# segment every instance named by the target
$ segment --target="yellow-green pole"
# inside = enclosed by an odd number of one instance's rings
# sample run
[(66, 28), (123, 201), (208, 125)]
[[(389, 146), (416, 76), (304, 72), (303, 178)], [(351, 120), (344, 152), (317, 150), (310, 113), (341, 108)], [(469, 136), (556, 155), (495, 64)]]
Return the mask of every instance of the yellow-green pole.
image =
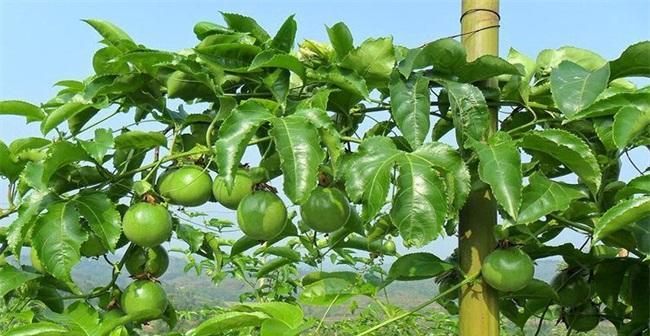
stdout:
[[(460, 214), (459, 233), (459, 256), (461, 269), (468, 275), (473, 275), (480, 272), (482, 260), (496, 247), (493, 232), (497, 222), (497, 215), (496, 202), (487, 186), (478, 190), (473, 190)], [(462, 0), (461, 39), (467, 51), (467, 59), (471, 61), (483, 55), (498, 55), (498, 48), (499, 0)], [(459, 326), (459, 332), (461, 336), (494, 336), (499, 335), (499, 322), (498, 293), (480, 280), (462, 288), (460, 293)], [(490, 111), (491, 128), (490, 133), (497, 130), (497, 109), (493, 107)], [(496, 81), (492, 80), (481, 85), (493, 86), (497, 85)], [(477, 178), (476, 167), (472, 167), (473, 171), (473, 178)]]

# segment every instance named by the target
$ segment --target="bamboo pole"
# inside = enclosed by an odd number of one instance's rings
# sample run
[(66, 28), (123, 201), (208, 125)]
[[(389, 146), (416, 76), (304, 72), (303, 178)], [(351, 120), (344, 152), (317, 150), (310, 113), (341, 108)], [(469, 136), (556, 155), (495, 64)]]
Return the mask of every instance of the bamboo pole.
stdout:
[[(460, 214), (459, 233), (459, 255), (461, 270), (470, 276), (480, 272), (482, 260), (495, 248), (494, 229), (497, 223), (497, 210), (496, 203), (489, 188), (486, 186), (471, 192), (465, 205)], [(462, 0), (462, 11), (461, 24), (462, 42), (466, 49), (469, 62), (483, 55), (498, 55), (498, 48), (499, 0)], [(459, 322), (459, 332), (461, 336), (494, 336), (499, 335), (499, 322), (498, 293), (482, 281), (477, 281), (462, 288), (460, 293)], [(490, 110), (491, 132), (497, 131), (497, 108), (491, 106)], [(477, 179), (477, 167), (471, 167), (473, 179)], [(482, 84), (488, 86), (497, 86), (495, 79)]]

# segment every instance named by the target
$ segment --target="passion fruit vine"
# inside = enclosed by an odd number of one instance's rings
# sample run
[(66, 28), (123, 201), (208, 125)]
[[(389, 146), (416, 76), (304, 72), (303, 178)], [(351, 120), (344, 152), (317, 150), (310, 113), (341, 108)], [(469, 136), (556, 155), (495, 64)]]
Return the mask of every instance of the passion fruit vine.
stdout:
[(237, 211), (237, 218), (240, 229), (248, 236), (253, 239), (266, 241), (274, 238), (282, 232), (286, 224), (287, 214), (287, 210), (281, 199), (273, 193), (268, 191), (256, 191), (244, 197), (239, 204)]
[(154, 247), (169, 239), (172, 231), (172, 226), (171, 217), (168, 211), (164, 206), (157, 204), (152, 204), (141, 202), (130, 207), (125, 214), (123, 220), (123, 231), (125, 236), (132, 242), (142, 247)]
[(307, 201), (301, 207), (301, 214), (303, 222), (312, 229), (318, 232), (322, 232), (326, 233), (333, 232), (341, 228), (347, 221), (350, 215), (350, 205), (345, 195), (341, 190), (334, 188), (325, 188), (318, 187), (311, 194)]
[(168, 200), (172, 204), (180, 205), (190, 207), (198, 206), (206, 203), (211, 197), (212, 180), (209, 174), (201, 167), (192, 165), (181, 167), (177, 169), (166, 172), (159, 178), (158, 187), (160, 194)]
[(482, 278), (492, 287), (503, 292), (512, 292), (522, 289), (528, 285), (533, 278), (534, 272), (534, 266), (530, 257), (520, 249), (516, 248), (508, 248), (495, 250), (486, 257), (482, 265)]

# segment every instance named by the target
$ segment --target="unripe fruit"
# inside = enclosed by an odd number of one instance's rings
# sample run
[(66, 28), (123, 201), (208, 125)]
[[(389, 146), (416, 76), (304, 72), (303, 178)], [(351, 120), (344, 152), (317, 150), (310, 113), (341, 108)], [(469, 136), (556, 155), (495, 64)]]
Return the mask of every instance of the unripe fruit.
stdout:
[(534, 272), (534, 266), (532, 261), (526, 253), (517, 248), (510, 248), (495, 250), (486, 257), (483, 263), (481, 273), (484, 280), (492, 287), (503, 292), (512, 292), (522, 289), (528, 285), (533, 278)]
[(287, 214), (287, 210), (281, 199), (276, 195), (267, 191), (257, 191), (243, 198), (238, 207), (237, 212), (238, 223), (241, 230), (248, 236), (254, 239), (267, 241), (279, 235), (283, 230), (286, 224)]
[(189, 207), (202, 205), (210, 199), (211, 195), (212, 180), (210, 176), (204, 169), (197, 166), (185, 166), (161, 175), (158, 184), (158, 189), (161, 195), (169, 200), (170, 203)]
[(124, 291), (121, 296), (121, 306), (126, 314), (133, 315), (143, 312), (148, 311), (147, 318), (152, 319), (160, 317), (165, 311), (168, 304), (168, 300), (165, 292), (160, 285), (155, 282), (147, 280), (136, 280), (129, 285)]
[(128, 253), (125, 264), (126, 268), (131, 275), (136, 276), (147, 274), (156, 277), (160, 277), (167, 269), (169, 265), (169, 258), (165, 249), (161, 246), (156, 246), (152, 248), (143, 248), (135, 245)]
[(213, 194), (216, 200), (225, 207), (229, 209), (235, 210), (243, 198), (253, 192), (253, 182), (246, 172), (244, 170), (240, 170), (235, 174), (233, 187), (230, 193), (228, 191), (224, 178), (221, 176), (216, 177), (212, 189)]
[(307, 201), (301, 207), (301, 214), (303, 222), (315, 231), (329, 233), (341, 228), (347, 221), (350, 215), (350, 205), (344, 193), (338, 189), (334, 188), (323, 188), (317, 187), (311, 194)]
[(571, 309), (567, 312), (564, 319), (567, 325), (568, 326), (575, 331), (584, 332), (590, 331), (597, 327), (600, 321), (598, 308), (591, 303), (587, 303)]
[(552, 286), (557, 292), (559, 298), (558, 302), (561, 306), (568, 307), (573, 307), (583, 304), (590, 296), (590, 288), (588, 284), (580, 274), (574, 274), (570, 275), (566, 272), (562, 272), (552, 280)]
[(123, 221), (123, 231), (126, 237), (132, 242), (143, 247), (153, 247), (159, 245), (170, 237), (172, 229), (171, 217), (167, 209), (161, 205), (155, 204), (151, 204), (142, 202), (131, 206), (124, 216)]

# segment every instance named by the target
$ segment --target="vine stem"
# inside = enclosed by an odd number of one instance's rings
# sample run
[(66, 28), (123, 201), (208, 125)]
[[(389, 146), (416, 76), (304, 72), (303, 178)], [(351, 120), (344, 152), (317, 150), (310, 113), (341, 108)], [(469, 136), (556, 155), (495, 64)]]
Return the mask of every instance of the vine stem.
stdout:
[(479, 277), (480, 273), (474, 275), (466, 278), (464, 280), (445, 291), (424, 302), (416, 307), (406, 312), (396, 316), (381, 323), (356, 335), (356, 336), (360, 336), (367, 335), (387, 325), (404, 318), (409, 316), (417, 312), (447, 295), (467, 284), (475, 280)]
[(314, 332), (316, 334), (319, 330), (323, 324), (326, 317), (329, 313), (337, 299), (338, 299), (340, 295), (338, 293), (335, 297), (328, 306), (328, 307), (323, 315), (323, 316), (319, 322), (319, 323), (317, 327)]

